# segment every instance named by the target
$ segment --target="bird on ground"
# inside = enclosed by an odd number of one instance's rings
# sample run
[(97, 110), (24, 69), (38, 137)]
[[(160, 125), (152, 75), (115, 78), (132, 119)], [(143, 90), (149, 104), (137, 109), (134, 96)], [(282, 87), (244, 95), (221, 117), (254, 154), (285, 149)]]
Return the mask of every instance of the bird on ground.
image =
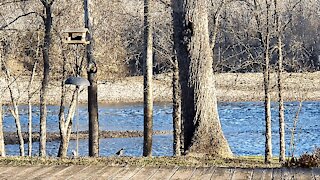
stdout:
[(116, 152), (116, 155), (121, 156), (123, 155), (124, 151), (124, 149), (122, 147), (120, 150)]
[(72, 158), (76, 158), (78, 155), (76, 151), (74, 149), (72, 152)]

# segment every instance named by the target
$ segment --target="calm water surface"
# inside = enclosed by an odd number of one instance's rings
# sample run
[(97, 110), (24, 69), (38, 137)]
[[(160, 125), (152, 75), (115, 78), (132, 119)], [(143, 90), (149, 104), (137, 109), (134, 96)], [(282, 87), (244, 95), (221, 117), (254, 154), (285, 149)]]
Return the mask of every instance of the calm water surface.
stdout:
[[(239, 155), (264, 155), (264, 107), (262, 102), (238, 102), (236, 103), (219, 103), (219, 113), (222, 126), (225, 135), (234, 154)], [(100, 105), (99, 110), (99, 121), (101, 130), (123, 131), (126, 130), (143, 130), (143, 106), (140, 104), (132, 105), (115, 105), (111, 106), (105, 105)], [(295, 135), (295, 155), (299, 155), (305, 152), (310, 152), (316, 147), (320, 147), (320, 138), (318, 138), (320, 130), (320, 102), (304, 102), (298, 119), (297, 128)], [(100, 140), (100, 156), (113, 156), (115, 152), (121, 148), (125, 148), (125, 155), (130, 156), (142, 156), (143, 138), (109, 138)], [(154, 110), (154, 130), (172, 130), (172, 108), (171, 104), (157, 104)], [(153, 141), (153, 155), (158, 156), (171, 156), (173, 152), (172, 149), (172, 135), (155, 135)], [(294, 117), (298, 109), (299, 102), (285, 103), (286, 109), (285, 113), (286, 119), (286, 131), (287, 149), (289, 146)], [(278, 108), (276, 102), (272, 106), (272, 129), (273, 151), (274, 155), (278, 155), (279, 143), (277, 111)], [(49, 132), (58, 132), (58, 116), (59, 108), (56, 106), (49, 106), (47, 126)], [(88, 130), (88, 118), (86, 106), (79, 107), (79, 114), (80, 130)], [(14, 132), (15, 128), (14, 120), (10, 114), (6, 112), (4, 120), (4, 130)], [(47, 151), (50, 156), (56, 156), (58, 149), (59, 142), (47, 142)], [(27, 131), (27, 106), (21, 106), (20, 111), (23, 131)], [(38, 107), (33, 107), (33, 125), (34, 131), (39, 131), (39, 111)], [(88, 156), (87, 140), (80, 140), (80, 155), (84, 156)], [(19, 155), (18, 145), (7, 145), (6, 150), (9, 155)], [(38, 154), (38, 144), (36, 141), (33, 145), (33, 153)], [(75, 142), (71, 140), (69, 154), (75, 147)], [(291, 152), (287, 150), (287, 155)]]

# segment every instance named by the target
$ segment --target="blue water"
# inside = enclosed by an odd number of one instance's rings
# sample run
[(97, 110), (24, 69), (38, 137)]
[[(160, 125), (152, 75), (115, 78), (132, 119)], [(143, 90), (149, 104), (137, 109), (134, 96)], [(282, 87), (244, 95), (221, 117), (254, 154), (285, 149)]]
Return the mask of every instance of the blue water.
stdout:
[[(234, 154), (239, 155), (264, 155), (264, 131), (265, 127), (264, 118), (264, 107), (262, 102), (237, 102), (235, 103), (218, 103), (219, 115), (224, 133)], [(143, 106), (139, 104), (123, 105), (104, 106), (100, 105), (99, 110), (99, 120), (100, 130), (110, 130), (114, 131), (118, 130), (122, 131), (127, 130), (143, 130)], [(297, 128), (295, 135), (295, 155), (299, 155), (306, 152), (310, 152), (316, 147), (320, 147), (320, 139), (318, 138), (320, 127), (320, 121), (317, 120), (320, 118), (320, 102), (304, 102), (298, 119)], [(100, 140), (100, 156), (112, 156), (115, 152), (121, 148), (125, 148), (125, 155), (130, 156), (142, 156), (143, 138), (137, 138), (109, 138)], [(172, 106), (169, 104), (157, 104), (154, 108), (154, 130), (172, 130)], [(153, 139), (153, 156), (172, 156), (172, 135), (155, 135)], [(291, 154), (289, 146), (291, 135), (291, 129), (293, 125), (293, 120), (298, 109), (299, 103), (297, 102), (285, 103), (287, 155)], [(277, 111), (278, 107), (276, 103), (272, 103), (272, 131), (273, 153), (276, 157), (279, 152), (279, 143)], [(58, 116), (59, 108), (56, 106), (49, 106), (48, 120), (47, 124), (48, 132), (58, 132)], [(80, 130), (88, 130), (88, 118), (86, 106), (79, 107), (79, 114)], [(4, 120), (4, 130), (13, 132), (15, 129), (14, 120), (10, 114), (6, 112)], [(20, 110), (22, 127), (23, 131), (27, 131), (27, 106), (21, 106)], [(58, 149), (59, 142), (47, 142), (47, 153), (51, 156), (56, 156)], [(33, 127), (35, 132), (39, 131), (39, 111), (38, 107), (33, 107)], [(87, 140), (80, 140), (80, 156), (88, 156)], [(7, 145), (6, 150), (8, 155), (18, 155), (18, 145)], [(75, 149), (75, 141), (70, 141), (69, 154)], [(38, 144), (36, 141), (33, 145), (33, 152), (36, 156), (38, 148)]]

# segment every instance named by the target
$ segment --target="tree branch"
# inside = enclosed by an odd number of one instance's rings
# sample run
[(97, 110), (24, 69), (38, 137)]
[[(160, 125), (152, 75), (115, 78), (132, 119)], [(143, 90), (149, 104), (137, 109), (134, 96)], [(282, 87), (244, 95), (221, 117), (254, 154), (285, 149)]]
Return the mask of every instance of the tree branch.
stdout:
[(29, 0), (11, 0), (13, 1), (9, 1), (0, 3), (0, 7), (1, 6), (13, 3), (24, 2), (31, 1)]
[(49, 4), (51, 7), (55, 1), (56, 0), (51, 0), (51, 2)]
[(0, 27), (0, 30), (2, 30), (14, 23), (21, 18), (32, 14), (39, 14), (35, 12), (30, 12), (25, 14), (24, 14), (17, 17), (13, 20), (7, 24), (4, 25)]
[(43, 6), (47, 7), (48, 3), (47, 0), (40, 0), (43, 5)]

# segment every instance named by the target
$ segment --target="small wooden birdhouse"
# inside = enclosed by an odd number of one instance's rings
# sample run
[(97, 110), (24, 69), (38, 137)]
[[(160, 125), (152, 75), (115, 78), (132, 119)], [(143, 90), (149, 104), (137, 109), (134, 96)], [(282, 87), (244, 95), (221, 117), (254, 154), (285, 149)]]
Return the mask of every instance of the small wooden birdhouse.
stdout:
[(64, 43), (71, 44), (88, 44), (91, 42), (87, 41), (86, 40), (86, 33), (88, 33), (88, 29), (86, 28), (79, 28), (75, 29), (68, 29), (64, 31), (66, 37)]

